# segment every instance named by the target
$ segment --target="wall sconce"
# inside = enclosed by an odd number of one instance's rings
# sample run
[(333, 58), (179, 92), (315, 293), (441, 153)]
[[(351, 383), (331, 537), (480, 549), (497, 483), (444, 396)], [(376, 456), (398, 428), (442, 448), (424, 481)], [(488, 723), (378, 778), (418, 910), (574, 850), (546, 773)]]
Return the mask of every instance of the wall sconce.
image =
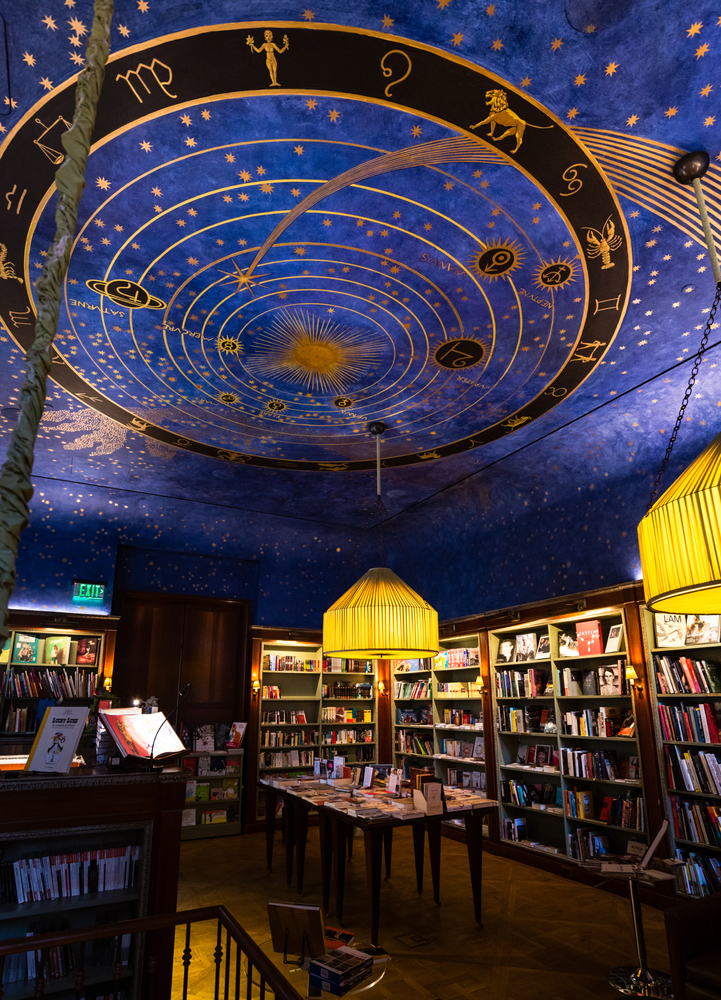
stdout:
[(475, 679), (475, 683), (479, 690), (481, 695), (485, 694), (485, 688), (483, 675), (479, 674)]
[(383, 680), (379, 680), (377, 683), (377, 691), (380, 696), (385, 696), (386, 692), (385, 684)]
[(261, 685), (258, 677), (254, 676), (252, 680), (252, 685), (251, 689), (253, 698), (257, 697), (259, 693)]
[(636, 668), (632, 665), (627, 665), (625, 669), (625, 678), (635, 690), (640, 699), (643, 695), (643, 684), (637, 673)]

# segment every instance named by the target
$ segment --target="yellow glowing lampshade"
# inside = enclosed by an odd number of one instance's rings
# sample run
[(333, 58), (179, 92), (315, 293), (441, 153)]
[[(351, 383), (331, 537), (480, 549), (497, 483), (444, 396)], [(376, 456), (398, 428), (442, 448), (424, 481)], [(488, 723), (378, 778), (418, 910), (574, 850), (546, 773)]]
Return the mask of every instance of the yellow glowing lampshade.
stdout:
[(721, 612), (721, 433), (709, 445), (664, 493), (640, 522), (638, 532), (646, 602), (650, 610), (671, 613), (692, 613), (705, 614)]
[(323, 634), (323, 655), (353, 658), (380, 659), (420, 658), (434, 656), (439, 650), (437, 612), (391, 570), (386, 568), (372, 568), (341, 597), (332, 606), (324, 615)]

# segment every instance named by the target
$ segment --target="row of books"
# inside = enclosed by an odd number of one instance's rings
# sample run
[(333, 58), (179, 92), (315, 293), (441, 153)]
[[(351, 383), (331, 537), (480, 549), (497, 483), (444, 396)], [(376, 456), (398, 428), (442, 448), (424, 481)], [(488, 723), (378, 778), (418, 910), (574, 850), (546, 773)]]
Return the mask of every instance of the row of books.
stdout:
[(578, 861), (585, 861), (605, 855), (609, 853), (609, 844), (607, 836), (596, 828), (584, 827), (571, 832), (568, 837), (568, 852), (570, 857)]
[(624, 797), (604, 796), (598, 816), (595, 815), (594, 801), (592, 793), (587, 790), (566, 789), (564, 793), (567, 817), (581, 819), (597, 819), (610, 825), (636, 830), (641, 832), (645, 832), (645, 822), (643, 798), (639, 795), (632, 795), (629, 790)]
[(208, 752), (240, 748), (248, 724), (244, 722), (236, 722), (230, 723), (217, 722), (193, 726), (183, 725), (181, 731), (181, 741), (186, 749), (195, 751)]
[(263, 671), (269, 671), (320, 672), (322, 662), (318, 659), (308, 659), (291, 655), (269, 654), (263, 655), (262, 666)]
[(315, 722), (307, 720), (306, 710), (281, 710), (279, 711), (263, 711), (261, 714), (261, 724), (288, 725), (288, 724), (297, 725), (315, 724)]
[(239, 795), (239, 779), (224, 779), (221, 785), (212, 785), (208, 782), (190, 780), (186, 782), (186, 802), (199, 802), (222, 801), (230, 799), (237, 799)]
[(497, 707), (500, 730), (504, 732), (520, 733), (529, 732), (556, 732), (555, 714), (552, 708), (544, 706), (527, 706), (523, 708), (517, 708), (513, 706), (499, 705)]
[(635, 732), (635, 718), (632, 712), (628, 712), (625, 716), (621, 716), (616, 708), (602, 706), (598, 708), (570, 711), (561, 713), (561, 734), (569, 735), (606, 738), (611, 737), (633, 737)]
[(681, 702), (677, 704), (659, 704), (659, 713), (664, 740), (703, 743), (719, 743), (719, 731), (716, 712), (721, 722), (721, 701), (713, 704), (706, 702), (692, 705)]
[(671, 795), (672, 816), (675, 834), (676, 838), (700, 844), (721, 848), (721, 806), (708, 802), (700, 801), (688, 802), (682, 799), (677, 795)]
[(593, 669), (580, 670), (567, 667), (559, 671), (562, 694), (568, 697), (589, 696), (616, 696), (628, 694), (628, 683), (625, 678), (626, 662), (623, 658), (614, 663), (608, 663)]
[(375, 732), (371, 729), (358, 729), (350, 728), (352, 729), (324, 730), (322, 740), (323, 744), (338, 744), (369, 743), (373, 742)]
[(486, 774), (483, 770), (463, 771), (449, 767), (447, 773), (447, 784), (454, 787), (473, 788), (479, 789), (483, 791), (487, 790)]
[(262, 748), (289, 747), (309, 745), (317, 745), (319, 734), (318, 730), (301, 729), (293, 731), (284, 731), (262, 730), (260, 744)]
[(623, 761), (625, 774), (621, 775), (618, 762), (614, 751), (591, 751), (566, 748), (560, 748), (561, 771), (566, 776), (615, 781), (624, 778), (637, 781), (640, 777), (639, 758), (635, 756)]
[(331, 706), (321, 708), (323, 723), (348, 723), (352, 722), (361, 723), (368, 723), (372, 722), (372, 708), (359, 707), (355, 708), (340, 706)]
[(484, 743), (482, 735), (471, 741), (467, 740), (441, 739), (439, 742), (440, 752), (454, 757), (465, 758), (473, 758), (481, 761), (485, 759)]
[[(619, 623), (610, 623), (604, 647), (602, 626), (599, 620), (588, 620), (575, 624), (575, 635), (561, 631), (558, 636), (559, 657), (598, 655), (618, 651), (621, 647), (623, 639), (623, 625)], [(500, 639), (497, 657), (497, 663), (522, 662), (549, 658), (551, 654), (550, 643), (550, 635), (546, 633), (539, 635), (532, 632), (513, 636), (505, 635)]]
[(98, 849), (67, 854), (27, 858), (0, 864), (0, 903), (25, 903), (74, 897), (92, 893), (134, 888), (137, 884), (140, 861), (140, 847), (130, 845), (125, 847)]
[(446, 708), (442, 709), (443, 725), (468, 725), (472, 726), (481, 725), (483, 720), (482, 714), (474, 714), (473, 712), (462, 709), (454, 708)]
[(683, 790), (721, 795), (721, 761), (713, 753), (701, 751), (695, 754), (682, 750), (678, 746), (666, 747), (664, 749), (666, 761), (669, 787), (675, 790)]
[(182, 811), (181, 826), (211, 825), (224, 824), (237, 820), (238, 816), (237, 808), (232, 810), (225, 808), (206, 810), (199, 812), (194, 808), (187, 808)]
[(265, 700), (275, 700), (281, 698), (281, 692), (279, 686), (264, 685), (262, 688), (262, 698)]
[(501, 781), (501, 797), (504, 802), (518, 806), (529, 807), (540, 804), (548, 805), (562, 808), (561, 790), (559, 785), (548, 783), (530, 785), (514, 780)]
[(399, 729), (396, 735), (396, 751), (402, 753), (407, 753), (425, 756), (432, 756), (434, 752), (434, 746), (433, 741), (418, 734)]
[(0, 675), (0, 693), (1, 697), (34, 698), (91, 698), (101, 693), (97, 683), (97, 674), (82, 672), (78, 669), (72, 670), (47, 670), (38, 671), (31, 669), (17, 671), (11, 667)]
[(375, 749), (374, 745), (364, 746), (359, 746), (350, 748), (337, 744), (331, 747), (321, 746), (320, 752), (321, 759), (329, 760), (338, 755), (344, 756), (347, 762), (370, 762), (374, 760), (375, 756)]
[[(19, 664), (47, 664), (55, 666), (65, 664), (91, 666), (96, 666), (100, 641), (98, 637), (82, 637), (75, 639), (70, 636), (45, 636), (16, 633), (12, 653), (12, 662)], [(10, 639), (0, 654), (0, 663), (7, 663), (10, 659)]]
[(552, 768), (558, 770), (559, 766), (559, 752), (555, 746), (542, 744), (537, 745), (521, 744), (518, 748), (516, 762), (522, 766), (535, 767)]
[(422, 659), (407, 659), (391, 660), (391, 669), (395, 673), (426, 671), (431, 669), (433, 662), (433, 658), (424, 658)]
[(672, 658), (664, 655), (653, 654), (657, 693), (664, 694), (711, 694), (721, 692), (721, 671), (718, 665), (704, 660), (693, 660), (687, 657)]
[(719, 643), (719, 615), (705, 615), (656, 613), (654, 617), (655, 621), (656, 643), (658, 647), (667, 647)]
[(451, 682), (447, 683), (436, 681), (436, 693), (441, 696), (450, 697), (477, 698), (481, 698), (482, 694), (482, 690), (480, 685), (474, 682)]
[(241, 758), (228, 755), (202, 755), (197, 757), (184, 757), (182, 763), (183, 768), (198, 776), (209, 776), (218, 777), (241, 774)]
[(336, 683), (332, 687), (333, 694), (330, 693), (331, 685), (324, 684), (322, 688), (322, 694), (324, 698), (333, 698), (338, 699), (351, 698), (349, 699), (357, 698), (372, 699), (373, 695), (373, 684), (369, 683), (364, 683), (352, 684), (346, 683), (340, 684)]
[(261, 767), (267, 768), (288, 767), (299, 767), (312, 766), (314, 759), (314, 752), (309, 750), (294, 750), (286, 752), (261, 752), (260, 757)]
[(496, 693), (498, 697), (509, 697), (532, 698), (553, 694), (552, 681), (549, 688), (550, 671), (544, 669), (536, 668), (531, 668), (526, 671), (512, 671), (502, 670), (496, 671)]
[(411, 700), (422, 699), (426, 700), (432, 698), (430, 681), (426, 679), (413, 682), (394, 682), (394, 698), (397, 700)]
[(433, 659), (432, 664), (434, 670), (454, 669), (460, 669), (470, 667), (476, 667), (480, 665), (480, 652), (478, 648), (457, 648), (440, 651)]
[(53, 703), (42, 699), (38, 707), (33, 705), (20, 707), (11, 702), (4, 706), (0, 728), (4, 733), (15, 733), (36, 732), (38, 720), (43, 718), (47, 706)]
[(413, 707), (405, 707), (396, 706), (396, 725), (433, 725), (433, 709), (431, 705), (424, 705)]
[(351, 659), (331, 658), (323, 659), (323, 671), (333, 673), (373, 673), (373, 663), (369, 660)]
[(692, 852), (687, 852), (677, 848), (675, 852), (677, 859), (684, 862), (683, 866), (676, 865), (671, 869), (676, 878), (677, 890), (695, 896), (700, 897), (721, 891), (721, 858), (703, 855)]

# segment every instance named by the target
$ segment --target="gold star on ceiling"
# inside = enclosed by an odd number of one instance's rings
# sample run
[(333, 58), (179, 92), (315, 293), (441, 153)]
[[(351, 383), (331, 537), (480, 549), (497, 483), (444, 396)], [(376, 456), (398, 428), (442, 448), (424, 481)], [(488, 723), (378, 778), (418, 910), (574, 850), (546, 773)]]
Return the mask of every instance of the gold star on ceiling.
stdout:
[(419, 124), (412, 127), (411, 133), (413, 138), (419, 138), (422, 133), (422, 128)]
[(151, 193), (155, 196), (157, 197), (161, 197), (162, 196), (162, 192), (160, 188), (156, 186), (151, 189)]
[(301, 145), (299, 145), (294, 147), (294, 151), (298, 156), (302, 156), (304, 153), (304, 147)]
[(522, 79), (522, 80), (520, 84), (521, 87), (526, 88), (524, 87), (529, 87), (531, 84), (531, 78), (527, 76)]
[(205, 109), (201, 112), (201, 114), (202, 118), (207, 121), (211, 119), (211, 114), (209, 110)]
[(251, 174), (245, 170), (241, 170), (238, 174), (242, 181), (247, 182), (251, 180)]
[(556, 51), (560, 49), (560, 48), (564, 43), (561, 38), (554, 38), (551, 44), (552, 51)]
[(148, 11), (149, 7), (147, 0), (138, 0), (138, 7), (139, 11), (144, 13)]
[(270, 182), (261, 182), (261, 190), (263, 194), (272, 194), (274, 189)]
[(390, 18), (389, 15), (384, 15), (383, 20), (382, 26), (384, 30), (388, 30), (392, 27), (394, 23), (394, 19)]
[(24, 62), (26, 62), (30, 67), (34, 67), (36, 62), (34, 55), (31, 54), (25, 51), (22, 57)]
[(196, 146), (196, 141), (195, 139), (191, 137), (187, 137), (184, 141), (187, 146), (192, 148)]
[(585, 85), (586, 81), (586, 73), (582, 74), (579, 74), (576, 76), (574, 81), (576, 86), (579, 87)]
[(40, 80), (41, 87), (42, 85), (45, 90), (52, 90), (53, 86), (52, 82), (49, 78), (45, 77)]
[(669, 108), (665, 113), (664, 111), (665, 116), (670, 119), (678, 113), (678, 107), (669, 107)]
[(312, 99), (308, 99), (305, 103), (308, 109), (310, 110), (314, 110), (317, 106), (317, 102), (315, 99), (311, 98)]
[(610, 62), (605, 69), (605, 75), (612, 76), (617, 70), (619, 64), (615, 62)]
[(225, 156), (226, 161), (230, 163), (234, 163), (235, 161), (235, 157), (233, 153), (227, 153)]
[(124, 37), (128, 37), (130, 33), (129, 29), (125, 26), (121, 25), (118, 25), (118, 29), (122, 36)]
[(42, 19), (47, 28), (54, 31), (57, 30), (57, 25), (51, 16), (48, 15)]
[(311, 21), (316, 17), (313, 11), (309, 9), (305, 9), (303, 12), (303, 19), (307, 21)]
[(259, 176), (263, 176), (266, 174), (266, 170), (262, 165), (257, 167), (257, 171), (256, 171)]
[(108, 190), (112, 184), (108, 180), (103, 177), (97, 177), (96, 180), (96, 185), (104, 191)]
[(567, 118), (574, 120), (578, 113), (578, 109), (574, 107), (567, 112)]
[(708, 127), (714, 124), (715, 120), (715, 116), (708, 116), (704, 121), (704, 127)]
[(82, 36), (87, 33), (87, 29), (83, 23), (77, 18), (73, 17), (67, 21), (71, 28), (77, 35)]
[(328, 116), (331, 122), (336, 123), (340, 117), (340, 113), (335, 109), (328, 112)]
[(291, 195), (294, 197), (299, 197), (300, 195), (300, 190), (296, 188), (292, 188), (291, 191)]
[(500, 51), (504, 46), (500, 37), (494, 40), (491, 47), (495, 51)]
[(69, 53), (69, 59), (77, 65), (83, 65), (85, 61), (83, 57), (78, 54), (80, 53), (71, 52), (73, 53)]
[(637, 115), (634, 114), (628, 118), (626, 122), (627, 126), (634, 126), (637, 122), (639, 120)]
[(451, 2), (451, 0), (437, 0), (438, 4), (438, 9), (442, 10), (446, 8)]
[(147, 141), (143, 141), (139, 143), (139, 144), (144, 151), (149, 153), (152, 149), (152, 145)]
[(695, 22), (687, 31), (687, 37), (693, 37), (699, 33), (703, 26), (702, 22)]
[(705, 55), (709, 51), (709, 47), (708, 43), (704, 43), (696, 50), (695, 55), (697, 60)]
[(181, 122), (187, 126), (189, 126), (192, 124), (192, 120), (188, 114), (185, 114), (181, 116), (180, 117)]
[(707, 97), (711, 93), (713, 84), (708, 84), (699, 92), (699, 96)]

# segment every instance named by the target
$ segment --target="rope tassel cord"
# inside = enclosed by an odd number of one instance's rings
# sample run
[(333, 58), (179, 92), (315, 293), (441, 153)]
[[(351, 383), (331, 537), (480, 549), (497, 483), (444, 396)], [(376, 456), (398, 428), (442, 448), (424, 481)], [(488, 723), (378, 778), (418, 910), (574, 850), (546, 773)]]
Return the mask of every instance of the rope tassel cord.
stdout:
[(85, 184), (84, 176), (101, 88), (110, 45), (110, 28), (114, 10), (114, 0), (95, 0), (93, 23), (86, 50), (86, 66), (78, 76), (75, 110), (72, 127), (61, 137), (67, 156), (54, 177), (59, 196), (56, 214), (56, 232), (54, 241), (36, 288), (38, 308), (34, 342), (26, 354), (25, 379), (21, 390), (20, 413), (0, 475), (0, 639), (4, 643), (10, 635), (7, 624), (9, 602), (15, 588), (17, 551), (21, 533), (29, 522), (29, 503), (33, 494), (31, 479), (36, 438), (44, 407), (51, 361), (51, 349), (58, 323), (63, 281), (67, 272), (77, 221), (78, 207)]

